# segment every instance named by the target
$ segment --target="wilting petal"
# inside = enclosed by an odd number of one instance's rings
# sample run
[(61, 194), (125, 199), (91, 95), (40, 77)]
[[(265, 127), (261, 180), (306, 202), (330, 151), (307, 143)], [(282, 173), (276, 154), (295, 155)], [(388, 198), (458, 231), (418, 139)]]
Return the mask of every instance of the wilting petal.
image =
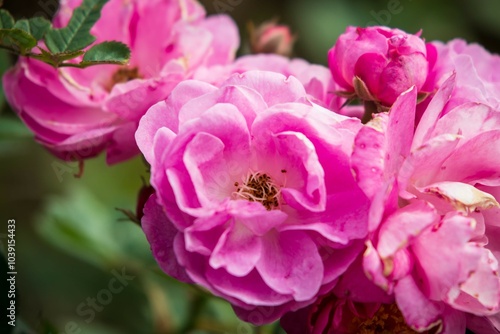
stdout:
[(428, 193), (433, 194), (448, 201), (456, 210), (464, 212), (472, 212), (478, 209), (487, 209), (500, 207), (500, 205), (492, 195), (481, 191), (475, 187), (465, 183), (457, 182), (441, 182), (433, 184), (417, 189), (423, 193)]
[(471, 272), (468, 279), (460, 286), (461, 294), (454, 300), (448, 302), (457, 309), (475, 314), (488, 315), (497, 313), (499, 308), (500, 290), (500, 279), (498, 273), (498, 261), (489, 250), (482, 250), (482, 256), (475, 271)]
[(403, 208), (397, 211), (393, 215), (389, 216), (381, 227), (379, 233), (379, 240), (377, 245), (377, 249), (381, 257), (386, 258), (394, 255), (400, 249), (407, 246), (426, 229), (439, 221), (439, 217), (435, 209), (427, 203), (423, 201), (418, 201)]
[(372, 243), (369, 240), (366, 244), (367, 248), (363, 256), (363, 267), (367, 277), (371, 281), (376, 285), (388, 293), (392, 293), (392, 282), (390, 282), (384, 274), (384, 265), (378, 253)]
[(444, 217), (441, 223), (418, 238), (414, 240), (411, 248), (419, 262), (422, 269), (424, 283), (428, 292), (429, 297), (435, 300), (445, 300), (447, 293), (466, 281), (470, 272), (476, 270), (482, 255), (482, 250), (469, 242), (475, 228), (475, 222), (471, 219), (457, 213), (451, 213)]

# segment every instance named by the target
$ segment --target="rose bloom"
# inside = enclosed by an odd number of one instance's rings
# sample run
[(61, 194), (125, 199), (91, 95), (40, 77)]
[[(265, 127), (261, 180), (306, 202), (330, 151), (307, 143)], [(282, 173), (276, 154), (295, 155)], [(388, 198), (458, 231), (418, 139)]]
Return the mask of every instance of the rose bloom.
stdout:
[(364, 258), (364, 267), (369, 279), (394, 296), (398, 306), (409, 325), (418, 332), (435, 327), (441, 333), (464, 333), (466, 327), (475, 328), (481, 323), (492, 323), (500, 310), (500, 282), (498, 270), (500, 212), (499, 208), (500, 192), (500, 113), (483, 104), (471, 103), (459, 105), (443, 116), (443, 112), (455, 87), (456, 78), (453, 74), (442, 86), (433, 98), (414, 132), (415, 109), (417, 94), (415, 87), (400, 96), (388, 114), (384, 113), (378, 115), (358, 133), (352, 158), (356, 179), (371, 201), (369, 228), (371, 235)]
[(345, 93), (357, 95), (361, 99), (374, 101), (384, 106), (389, 107), (393, 104), (398, 96), (405, 91), (415, 85), (418, 91), (421, 91), (427, 78), (430, 63), (435, 61), (435, 51), (433, 45), (428, 45), (420, 38), (420, 34), (412, 35), (398, 29), (391, 29), (384, 27), (377, 26), (364, 28), (358, 27), (348, 27), (329, 52), (328, 57), (329, 65), (334, 79), (343, 89)]
[[(121, 41), (131, 47), (132, 55), (129, 66), (101, 65), (84, 69), (66, 68), (55, 69), (37, 60), (21, 58), (15, 67), (4, 76), (4, 87), (8, 101), (35, 135), (37, 140), (59, 157), (66, 160), (82, 160), (106, 151), (108, 163), (115, 163), (131, 157), (139, 152), (133, 137), (140, 117), (155, 103), (166, 98), (175, 85), (184, 79), (190, 77), (196, 68), (207, 65), (224, 64), (231, 62), (239, 43), (239, 36), (235, 24), (226, 16), (205, 17), (204, 9), (196, 1), (152, 0), (111, 0), (103, 7), (102, 16), (90, 32), (97, 38), (96, 43), (111, 40)], [(54, 21), (54, 27), (60, 27), (67, 24), (75, 7), (82, 1), (63, 1)]]
[(146, 203), (142, 225), (156, 259), (162, 269), (170, 275), (184, 281), (198, 284), (233, 304), (238, 316), (257, 325), (274, 321), (287, 311), (298, 309), (313, 302), (318, 294), (324, 294), (336, 284), (338, 278), (361, 252), (367, 231), (367, 198), (356, 184), (351, 172), (349, 162), (354, 137), (361, 125), (358, 119), (341, 116), (311, 102), (304, 88), (296, 78), (271, 72), (250, 71), (243, 74), (235, 74), (218, 87), (199, 81), (186, 81), (178, 85), (167, 100), (152, 107), (141, 120), (136, 136), (140, 148), (151, 167), (151, 183), (157, 192)]

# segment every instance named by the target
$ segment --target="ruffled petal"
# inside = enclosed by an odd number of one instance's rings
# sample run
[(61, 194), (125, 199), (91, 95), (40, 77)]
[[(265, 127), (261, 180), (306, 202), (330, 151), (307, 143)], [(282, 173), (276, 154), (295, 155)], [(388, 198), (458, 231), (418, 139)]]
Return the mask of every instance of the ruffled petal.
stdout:
[(314, 242), (306, 234), (299, 232), (283, 232), (272, 236), (270, 235), (263, 239), (263, 253), (266, 256), (262, 256), (257, 264), (257, 269), (263, 279), (272, 289), (281, 294), (291, 294), (296, 301), (305, 301), (314, 297), (320, 288), (323, 276), (323, 265), (316, 246)]

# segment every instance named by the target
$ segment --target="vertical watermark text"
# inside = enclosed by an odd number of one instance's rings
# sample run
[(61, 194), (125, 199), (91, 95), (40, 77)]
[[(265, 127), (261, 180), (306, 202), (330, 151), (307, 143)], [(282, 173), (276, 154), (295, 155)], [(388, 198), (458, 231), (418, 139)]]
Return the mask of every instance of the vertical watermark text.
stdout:
[(16, 222), (13, 218), (7, 221), (7, 259), (8, 263), (7, 282), (7, 296), (8, 300), (7, 315), (7, 323), (11, 326), (16, 326), (16, 277), (17, 273), (16, 268), (16, 242), (15, 238)]

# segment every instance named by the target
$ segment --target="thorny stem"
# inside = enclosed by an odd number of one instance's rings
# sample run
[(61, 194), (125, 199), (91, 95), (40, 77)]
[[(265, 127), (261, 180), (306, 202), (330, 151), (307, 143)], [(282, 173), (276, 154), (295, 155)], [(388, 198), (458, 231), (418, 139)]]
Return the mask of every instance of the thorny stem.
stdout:
[(14, 48), (1, 44), (0, 45), (0, 49), (3, 49), (9, 52), (19, 56), (36, 59), (45, 63), (55, 68), (64, 67), (68, 67), (84, 69), (91, 66), (98, 65), (125, 65), (120, 62), (112, 61), (103, 61), (87, 63), (78, 63), (60, 62), (57, 60), (48, 59), (43, 56), (45, 55), (29, 52), (25, 54)]
[(99, 61), (101, 62), (89, 63), (83, 63), (85, 64), (79, 63), (62, 63), (57, 66), (59, 67), (71, 67), (83, 69), (91, 66), (98, 65), (123, 65), (122, 63), (111, 61)]

